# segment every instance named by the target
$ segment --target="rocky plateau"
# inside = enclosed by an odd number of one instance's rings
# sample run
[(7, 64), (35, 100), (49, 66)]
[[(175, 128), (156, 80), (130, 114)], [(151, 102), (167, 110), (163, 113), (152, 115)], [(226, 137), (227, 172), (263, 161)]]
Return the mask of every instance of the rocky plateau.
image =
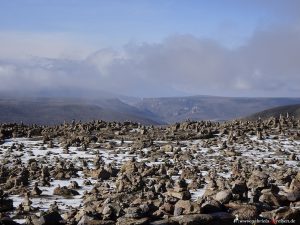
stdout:
[(0, 224), (28, 224), (39, 225), (46, 224), (91, 225), (110, 224), (129, 225), (140, 224), (161, 225), (166, 224), (183, 225), (204, 224), (221, 225), (234, 224), (238, 222), (258, 220), (265, 221), (286, 221), (296, 224), (300, 224), (300, 121), (288, 115), (252, 121), (238, 120), (224, 122), (198, 121), (188, 121), (165, 126), (145, 126), (138, 123), (94, 121), (85, 123), (75, 121), (53, 126), (14, 124), (0, 124)]

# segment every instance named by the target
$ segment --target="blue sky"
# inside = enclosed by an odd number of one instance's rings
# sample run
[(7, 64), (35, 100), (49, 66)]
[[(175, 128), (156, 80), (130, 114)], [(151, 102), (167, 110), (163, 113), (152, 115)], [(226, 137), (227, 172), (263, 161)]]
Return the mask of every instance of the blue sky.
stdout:
[(46, 89), (54, 92), (60, 89), (74, 89), (117, 92), (127, 95), (146, 97), (155, 96), (169, 96), (203, 94), (234, 96), (299, 96), (300, 68), (300, 1), (292, 0), (281, 1), (277, 0), (212, 0), (208, 1), (198, 0), (70, 0), (0, 0), (0, 91), (13, 91), (17, 89), (27, 92), (34, 91), (39, 92)]
[(199, 1), (146, 0), (115, 0), (111, 1), (95, 0), (10, 0), (2, 1), (0, 11), (0, 30), (5, 31), (40, 32), (50, 33), (55, 32), (69, 33), (94, 42), (103, 41), (111, 45), (122, 45), (129, 41), (148, 42), (155, 42), (160, 41), (169, 35), (176, 34), (190, 34), (203, 37), (213, 38), (218, 40), (225, 44), (231, 45), (240, 44), (246, 38), (250, 36), (257, 27), (265, 24), (269, 24), (276, 20), (276, 14), (265, 6), (247, 3), (240, 3), (248, 1)]

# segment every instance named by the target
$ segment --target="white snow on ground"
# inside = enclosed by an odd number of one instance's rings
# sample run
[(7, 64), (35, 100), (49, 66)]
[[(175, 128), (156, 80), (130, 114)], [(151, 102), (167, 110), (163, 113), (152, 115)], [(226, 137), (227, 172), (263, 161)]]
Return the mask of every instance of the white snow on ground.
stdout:
[[(4, 144), (0, 145), (0, 161), (4, 159), (11, 159), (15, 160), (18, 158), (22, 160), (22, 163), (27, 163), (29, 159), (33, 159), (40, 160), (45, 159), (49, 162), (53, 162), (56, 157), (73, 161), (76, 166), (82, 165), (79, 159), (85, 159), (92, 160), (98, 152), (106, 164), (114, 162), (119, 166), (133, 157), (136, 157), (138, 161), (145, 161), (148, 166), (164, 163), (162, 158), (154, 162), (141, 158), (137, 155), (129, 154), (129, 149), (120, 146), (120, 140), (113, 140), (117, 145), (117, 150), (121, 150), (118, 154), (116, 150), (98, 149), (89, 149), (86, 151), (80, 151), (75, 147), (69, 147), (70, 154), (64, 154), (62, 147), (58, 146), (58, 143), (53, 142), (56, 147), (50, 148), (43, 144), (41, 138), (30, 139), (24, 138), (16, 138), (14, 139), (7, 139)], [(43, 191), (42, 196), (30, 198), (33, 203), (32, 207), (37, 207), (46, 211), (55, 200), (58, 204), (60, 209), (67, 209), (70, 207), (79, 207), (82, 203), (82, 196), (85, 191), (89, 191), (93, 185), (87, 186), (83, 185), (84, 179), (81, 172), (78, 172), (79, 177), (68, 180), (53, 180), (50, 187), (39, 187)], [(295, 152), (296, 156), (300, 159), (300, 141), (294, 141), (281, 137), (276, 140), (272, 139), (268, 139), (261, 141), (252, 136), (250, 139), (254, 142), (253, 147), (249, 145), (244, 145), (234, 144), (235, 151), (241, 153), (240, 157), (244, 157), (257, 163), (261, 159), (267, 160), (270, 159), (282, 160), (287, 166), (292, 168), (299, 167), (299, 161), (294, 161), (288, 160), (288, 156), (285, 152)], [(215, 146), (209, 148), (197, 147), (195, 155), (201, 158), (205, 157), (206, 162), (209, 169), (218, 168), (218, 163), (214, 158), (220, 155), (219, 147)], [(53, 196), (53, 189), (58, 186), (68, 186), (71, 181), (76, 181), (81, 188), (76, 190), (81, 194), (68, 199), (61, 196)], [(191, 146), (197, 144), (202, 147), (203, 140), (183, 141), (182, 143), (188, 146), (180, 148), (184, 151)], [(205, 187), (191, 192), (193, 201), (203, 195)], [(22, 196), (14, 195), (9, 197), (14, 200), (14, 207), (17, 207), (23, 200)], [(9, 150), (14, 145), (18, 145), (20, 144), (24, 145), (23, 151)], [(226, 179), (230, 178), (231, 172), (219, 172), (218, 175)], [(186, 165), (192, 165), (198, 160), (196, 156), (195, 159), (187, 160)], [(179, 179), (181, 171), (176, 175), (171, 178), (175, 180)], [(201, 176), (206, 176), (209, 171), (201, 171)], [(274, 168), (280, 168), (275, 164), (269, 164)], [(143, 149), (146, 154), (151, 149)], [(172, 155), (172, 152), (167, 152), (164, 154)], [(232, 157), (227, 157), (226, 160), (232, 159)], [(167, 161), (174, 163), (172, 159)], [(95, 184), (96, 180), (90, 180)], [(155, 142), (161, 144), (166, 142)], [(22, 219), (18, 222), (24, 222)]]

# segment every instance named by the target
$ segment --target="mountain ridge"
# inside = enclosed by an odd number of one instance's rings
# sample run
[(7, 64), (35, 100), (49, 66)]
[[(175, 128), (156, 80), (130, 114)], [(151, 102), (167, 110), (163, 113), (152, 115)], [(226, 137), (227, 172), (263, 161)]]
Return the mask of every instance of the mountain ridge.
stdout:
[(155, 116), (128, 105), (117, 99), (99, 99), (96, 101), (88, 101), (84, 99), (68, 98), (27, 98), (29, 97), (17, 99), (9, 98), (0, 99), (0, 122), (5, 123), (21, 122), (28, 124), (52, 125), (61, 123), (65, 121), (78, 120), (86, 121), (95, 120), (119, 121), (122, 122), (128, 120), (145, 124), (161, 124), (165, 123), (158, 118), (154, 120)]
[(180, 122), (188, 119), (197, 120), (216, 120), (220, 121), (225, 120), (229, 120), (246, 116), (270, 108), (278, 106), (294, 104), (300, 104), (300, 98), (290, 98), (286, 97), (278, 98), (271, 98), (259, 97), (255, 98), (251, 97), (235, 97), (203, 96), (197, 96), (175, 97), (151, 98), (144, 98), (134, 106), (140, 109), (149, 111), (157, 115), (165, 121), (169, 123)]
[(256, 120), (260, 118), (262, 119), (266, 119), (270, 117), (274, 117), (279, 118), (281, 114), (283, 116), (287, 116), (287, 115), (295, 117), (295, 119), (300, 119), (300, 104), (296, 104), (294, 105), (289, 105), (276, 107), (261, 111), (245, 117), (245, 118), (242, 119), (249, 120)]
[(21, 121), (31, 124), (35, 123), (44, 125), (61, 123), (65, 121), (78, 120), (87, 121), (91, 120), (124, 121), (132, 121), (147, 125), (160, 125), (184, 121), (188, 119), (193, 120), (203, 120), (222, 121), (246, 117), (255, 113), (275, 107), (287, 105), (300, 104), (300, 98), (262, 98), (240, 97), (224, 97), (204, 95), (194, 96), (172, 97), (134, 99), (133, 104), (125, 103), (126, 101), (114, 96), (110, 98), (93, 96), (93, 98), (79, 97), (6, 97), (0, 98), (0, 122), (4, 123)]

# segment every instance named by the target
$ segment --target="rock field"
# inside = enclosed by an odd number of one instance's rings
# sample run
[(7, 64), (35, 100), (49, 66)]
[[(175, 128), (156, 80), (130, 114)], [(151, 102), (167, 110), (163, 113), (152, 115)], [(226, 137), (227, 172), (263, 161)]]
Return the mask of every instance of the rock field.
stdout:
[(21, 124), (0, 124), (0, 224), (31, 224), (35, 225), (50, 224), (76, 224), (80, 225), (115, 224), (123, 225), (136, 224), (162, 225), (166, 224), (183, 225), (204, 224), (225, 225), (244, 220), (277, 221), (300, 224), (300, 121), (288, 116), (251, 122), (234, 120), (222, 123), (205, 121), (194, 122), (190, 121), (161, 127), (153, 126), (145, 126), (130, 122), (119, 123), (115, 122), (94, 121), (89, 123), (74, 122), (53, 126), (29, 126)]

